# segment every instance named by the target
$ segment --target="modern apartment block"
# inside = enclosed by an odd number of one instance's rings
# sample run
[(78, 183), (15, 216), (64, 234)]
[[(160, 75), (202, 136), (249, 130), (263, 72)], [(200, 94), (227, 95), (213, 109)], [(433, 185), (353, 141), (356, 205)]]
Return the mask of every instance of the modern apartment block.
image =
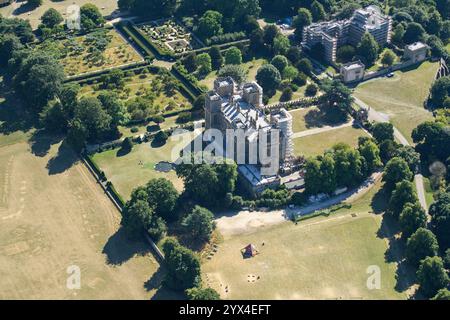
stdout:
[[(234, 144), (234, 150), (244, 150), (244, 162), (235, 157), (243, 157), (238, 152), (234, 152), (234, 158), (238, 163), (238, 172), (253, 193), (259, 193), (267, 187), (275, 186), (280, 184), (280, 178), (277, 171), (293, 159), (292, 128), (292, 116), (284, 108), (268, 111), (262, 102), (263, 90), (256, 82), (246, 83), (241, 86), (236, 85), (231, 77), (215, 79), (214, 89), (207, 94), (205, 105), (205, 130), (212, 129), (217, 129), (222, 132), (222, 136), (226, 139), (227, 129), (233, 129), (227, 133), (240, 131), (245, 135), (244, 141), (240, 141), (241, 146)], [(270, 175), (263, 175), (261, 169), (264, 165), (258, 155), (253, 161), (249, 157), (250, 150), (259, 155), (259, 148), (267, 147), (267, 154), (271, 155), (272, 146), (278, 149), (279, 154), (276, 172)], [(219, 145), (223, 155), (227, 154), (225, 141), (214, 141)], [(273, 139), (275, 129), (279, 135), (279, 140)], [(268, 143), (261, 146), (261, 142), (263, 136)]]
[(371, 33), (380, 46), (390, 42), (391, 38), (392, 25), (392, 21), (391, 17), (383, 14), (379, 7), (372, 5), (363, 9), (359, 9), (354, 12), (353, 16), (349, 19), (337, 21), (330, 21), (311, 24), (310, 26), (305, 27), (303, 33), (302, 46), (310, 50), (315, 44), (320, 43), (324, 46), (326, 60), (332, 62), (336, 61), (336, 54), (338, 48), (345, 44), (349, 44), (357, 46), (365, 32)]

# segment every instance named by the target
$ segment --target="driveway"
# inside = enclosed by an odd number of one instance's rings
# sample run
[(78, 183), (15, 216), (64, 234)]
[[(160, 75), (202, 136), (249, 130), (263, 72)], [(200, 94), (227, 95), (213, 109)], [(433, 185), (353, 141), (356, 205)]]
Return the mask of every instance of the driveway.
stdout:
[(324, 132), (330, 131), (352, 126), (353, 124), (353, 119), (352, 119), (346, 123), (336, 126), (326, 126), (320, 127), (298, 132), (292, 134), (292, 138), (298, 138), (307, 136), (317, 134)]
[[(389, 117), (386, 115), (376, 111), (375, 109), (369, 106), (359, 99), (354, 96), (355, 102), (360, 107), (369, 110), (369, 120), (377, 122), (389, 122)], [(425, 196), (425, 191), (423, 181), (423, 176), (420, 174), (415, 174), (414, 181), (416, 186), (418, 198), (421, 205), (426, 212), (428, 212), (428, 207)], [(394, 136), (401, 144), (406, 146), (410, 146), (410, 144), (404, 136), (398, 129), (394, 127)]]
[(324, 209), (343, 202), (349, 203), (353, 202), (362, 196), (373, 187), (376, 182), (380, 180), (382, 176), (382, 172), (375, 172), (363, 183), (359, 187), (328, 199), (324, 201), (307, 205), (299, 208), (289, 209), (290, 208), (270, 211), (251, 211), (229, 212), (220, 217), (215, 220), (217, 228), (223, 235), (233, 235), (247, 233), (251, 233), (263, 227), (278, 224), (291, 219), (292, 216), (303, 216), (314, 212), (315, 211)]

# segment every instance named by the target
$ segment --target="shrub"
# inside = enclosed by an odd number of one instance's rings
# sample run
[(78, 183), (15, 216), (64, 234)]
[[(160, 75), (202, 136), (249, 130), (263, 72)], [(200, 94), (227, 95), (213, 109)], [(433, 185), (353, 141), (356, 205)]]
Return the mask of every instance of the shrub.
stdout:
[(209, 45), (215, 45), (238, 41), (246, 38), (246, 34), (243, 32), (235, 32), (233, 33), (226, 33), (221, 35), (213, 36), (207, 40), (206, 39), (206, 44)]
[(183, 112), (179, 114), (176, 120), (176, 123), (180, 123), (181, 124), (189, 122), (192, 120), (192, 113), (188, 112)]
[(307, 75), (301, 72), (299, 73), (298, 73), (296, 77), (293, 79), (293, 83), (301, 87), (302, 86), (306, 85), (307, 81)]
[(168, 137), (168, 134), (164, 131), (160, 131), (155, 135), (154, 140), (155, 142), (159, 144), (163, 144), (167, 141)]
[(306, 87), (305, 94), (307, 96), (315, 96), (317, 93), (318, 89), (316, 85), (314, 84), (310, 84)]
[(132, 147), (133, 147), (133, 143), (131, 139), (128, 137), (126, 137), (123, 141), (121, 145), (122, 149), (128, 152), (131, 151)]
[(293, 89), (292, 91), (291, 87), (286, 87), (283, 91), (281, 96), (280, 99), (281, 102), (284, 102), (292, 100), (293, 93)]

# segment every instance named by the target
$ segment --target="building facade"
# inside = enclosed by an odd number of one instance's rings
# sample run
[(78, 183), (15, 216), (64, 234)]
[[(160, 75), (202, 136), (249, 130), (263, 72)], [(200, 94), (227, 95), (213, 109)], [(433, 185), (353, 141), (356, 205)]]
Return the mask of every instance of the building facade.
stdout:
[[(256, 82), (246, 83), (238, 87), (231, 77), (215, 79), (214, 90), (208, 92), (205, 102), (205, 130), (212, 129), (219, 129), (223, 138), (227, 138), (227, 133), (240, 131), (245, 138), (239, 141), (234, 142), (234, 159), (238, 164), (238, 172), (253, 193), (259, 193), (267, 187), (272, 187), (280, 184), (279, 169), (292, 161), (293, 157), (292, 130), (292, 116), (283, 108), (268, 111), (262, 102), (263, 90)], [(261, 169), (265, 165), (259, 156), (262, 151), (270, 157), (275, 147), (278, 154), (276, 161), (277, 170), (273, 174), (265, 175)], [(217, 145), (218, 149), (222, 150), (222, 155), (228, 155), (226, 141), (214, 141)], [(268, 150), (259, 150), (266, 147)], [(263, 138), (265, 143), (260, 143)], [(214, 139), (206, 137), (211, 141)], [(243, 154), (238, 151), (243, 150)]]
[(421, 42), (418, 42), (405, 46), (404, 53), (404, 59), (412, 61), (413, 63), (417, 63), (422, 61), (426, 59), (429, 47), (425, 44)]
[(363, 79), (364, 77), (365, 66), (362, 62), (358, 61), (354, 61), (346, 64), (343, 64), (340, 69), (340, 73), (342, 77), (344, 83), (349, 83), (359, 81)]
[(383, 14), (379, 7), (373, 5), (365, 8), (356, 10), (351, 18), (346, 20), (321, 22), (312, 24), (304, 28), (303, 33), (302, 46), (308, 49), (319, 43), (323, 45), (325, 58), (329, 62), (336, 62), (337, 49), (343, 45), (348, 44), (357, 46), (365, 32), (370, 33), (381, 46), (391, 41), (392, 23), (391, 17)]

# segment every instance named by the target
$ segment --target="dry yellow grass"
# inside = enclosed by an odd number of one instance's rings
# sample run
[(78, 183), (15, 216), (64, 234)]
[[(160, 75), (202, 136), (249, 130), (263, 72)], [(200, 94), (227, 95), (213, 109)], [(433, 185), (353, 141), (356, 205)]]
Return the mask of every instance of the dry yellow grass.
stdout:
[[(31, 151), (44, 151), (51, 140), (41, 139), (30, 147), (25, 141), (0, 147), (0, 274), (0, 299), (150, 299), (155, 293), (155, 289), (146, 291), (145, 284), (155, 273), (160, 266), (149, 250), (147, 243), (129, 242), (119, 230), (120, 214), (103, 192), (86, 168), (70, 150), (63, 147), (58, 143), (51, 146), (47, 154), (34, 155)], [(66, 288), (67, 268), (72, 265), (78, 265), (81, 270), (81, 290), (70, 290)]]
[[(284, 222), (276, 226), (262, 227), (255, 232), (225, 237), (214, 256), (203, 265), (204, 282), (218, 291), (224, 299), (404, 299), (407, 295), (396, 290), (396, 263), (385, 261), (385, 253), (388, 249), (387, 239), (379, 236), (379, 231), (382, 227), (381, 216), (371, 213), (371, 204), (375, 194), (379, 190), (379, 185), (353, 204), (352, 209), (343, 209), (326, 218), (316, 218), (299, 222), (297, 226), (291, 222)], [(369, 290), (366, 285), (368, 277), (367, 268), (374, 265), (379, 267), (381, 272), (381, 288), (377, 290)], [(260, 253), (254, 258), (244, 259), (239, 251), (249, 243), (256, 245)]]
[(26, 2), (17, 1), (15, 4), (0, 8), (0, 14), (6, 17), (10, 17), (11, 16), (20, 18), (25, 20), (29, 20), (32, 27), (36, 29), (41, 22), (39, 18), (50, 8), (54, 8), (64, 16), (65, 18), (67, 9), (70, 5), (75, 4), (81, 6), (87, 3), (94, 3), (100, 10), (103, 15), (109, 15), (118, 8), (117, 0), (63, 0), (57, 1), (47, 0), (43, 0), (43, 4), (40, 6), (31, 10), (29, 7), (25, 7), (21, 8), (21, 5)]

